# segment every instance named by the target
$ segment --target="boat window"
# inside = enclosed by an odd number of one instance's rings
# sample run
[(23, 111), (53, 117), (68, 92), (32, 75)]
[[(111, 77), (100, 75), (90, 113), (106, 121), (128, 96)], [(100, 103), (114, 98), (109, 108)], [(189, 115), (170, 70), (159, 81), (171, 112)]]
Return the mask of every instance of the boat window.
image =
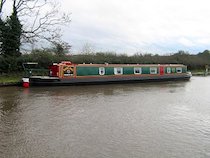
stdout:
[(155, 67), (151, 67), (150, 70), (150, 74), (157, 74), (157, 68)]
[(167, 67), (167, 73), (171, 73), (171, 68), (169, 67)]
[(103, 67), (99, 67), (99, 75), (104, 75), (105, 73), (105, 68)]
[(182, 69), (183, 68), (179, 67), (177, 68), (176, 69), (177, 74), (178, 73), (182, 73)]
[(123, 68), (119, 67), (115, 68), (114, 69), (114, 74), (117, 75), (122, 75), (123, 73)]
[(134, 67), (134, 74), (141, 74), (142, 72), (142, 71), (141, 67)]

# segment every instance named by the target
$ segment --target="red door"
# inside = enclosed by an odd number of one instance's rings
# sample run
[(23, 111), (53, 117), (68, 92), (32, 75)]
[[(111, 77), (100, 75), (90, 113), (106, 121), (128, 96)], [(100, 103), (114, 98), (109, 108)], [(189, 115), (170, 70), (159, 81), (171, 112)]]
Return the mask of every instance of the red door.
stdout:
[(164, 75), (164, 68), (165, 67), (161, 66), (160, 65), (159, 70), (160, 75)]
[(53, 77), (58, 77), (58, 65), (52, 65), (49, 67), (50, 71), (50, 76)]

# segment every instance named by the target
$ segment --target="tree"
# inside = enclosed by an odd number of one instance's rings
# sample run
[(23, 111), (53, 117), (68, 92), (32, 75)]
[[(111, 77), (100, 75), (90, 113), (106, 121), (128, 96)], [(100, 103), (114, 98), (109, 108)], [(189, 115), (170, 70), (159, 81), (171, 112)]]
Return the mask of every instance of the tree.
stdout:
[(57, 56), (64, 56), (67, 52), (68, 54), (69, 50), (71, 47), (68, 43), (60, 41), (59, 42), (53, 41), (55, 42), (52, 42), (54, 46), (53, 51)]
[(20, 52), (20, 45), (21, 45), (20, 41), (22, 30), (22, 26), (20, 23), (19, 19), (17, 15), (16, 7), (14, 5), (13, 7), (13, 11), (11, 16), (7, 18), (6, 22), (1, 21), (2, 25), (1, 26), (1, 43), (2, 41), (1, 48), (1, 54), (5, 57), (17, 57), (21, 55)]
[(1, 29), (1, 46), (0, 44), (2, 59), (2, 66), (6, 72), (13, 71), (17, 70), (18, 68), (17, 60), (16, 60), (21, 54), (19, 48), (20, 48), (20, 44), (21, 28), (22, 27), (16, 13), (15, 8), (11, 16), (7, 18), (6, 22), (2, 22)]
[[(59, 1), (53, 0), (55, 1), (49, 0), (12, 0), (13, 2), (13, 8), (15, 8), (16, 12), (16, 16), (20, 19), (20, 23), (24, 25), (22, 25), (21, 39), (21, 43), (33, 43), (37, 42), (41, 39), (46, 41), (52, 43), (56, 41), (58, 43), (62, 43), (61, 36), (62, 36), (60, 26), (68, 24), (70, 21), (70, 14), (62, 13), (60, 11), (60, 6)], [(2, 17), (2, 9), (4, 5), (8, 0), (1, 0), (0, 3), (0, 14)]]
[(82, 53), (85, 54), (93, 54), (95, 52), (93, 47), (92, 44), (89, 43), (85, 43), (82, 48)]
[(2, 48), (1, 47), (3, 38), (2, 35), (5, 23), (4, 22), (1, 17), (2, 13), (2, 9), (4, 4), (6, 0), (0, 0), (0, 56), (2, 53)]
[(7, 71), (13, 71), (17, 66), (17, 57), (21, 55), (20, 48), (21, 44), (25, 43), (29, 43), (33, 44), (40, 40), (44, 40), (51, 43), (55, 45), (58, 54), (60, 55), (66, 51), (69, 45), (61, 40), (61, 36), (62, 36), (61, 32), (60, 25), (64, 25), (70, 22), (69, 14), (60, 14), (59, 7), (61, 6), (56, 1), (48, 0), (12, 0), (12, 12), (10, 16), (4, 15), (3, 9), (5, 5), (9, 0), (0, 0), (0, 53), (2, 61), (3, 61), (4, 67)]

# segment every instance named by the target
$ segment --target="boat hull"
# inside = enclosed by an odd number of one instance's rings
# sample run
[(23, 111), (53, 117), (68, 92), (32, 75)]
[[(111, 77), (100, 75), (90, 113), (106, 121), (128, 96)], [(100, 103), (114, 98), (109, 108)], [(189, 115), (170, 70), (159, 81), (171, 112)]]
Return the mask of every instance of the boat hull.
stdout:
[(51, 78), (39, 77), (33, 78), (35, 77), (29, 78), (30, 82), (30, 86), (58, 86), (75, 85), (79, 85), (98, 84), (104, 84), (119, 83), (123, 83), (142, 82), (157, 82), (170, 81), (185, 80), (189, 80), (191, 76), (190, 74), (181, 74), (177, 75), (160, 75), (140, 76), (125, 76), (103, 77), (76, 77), (60, 79), (61, 78)]

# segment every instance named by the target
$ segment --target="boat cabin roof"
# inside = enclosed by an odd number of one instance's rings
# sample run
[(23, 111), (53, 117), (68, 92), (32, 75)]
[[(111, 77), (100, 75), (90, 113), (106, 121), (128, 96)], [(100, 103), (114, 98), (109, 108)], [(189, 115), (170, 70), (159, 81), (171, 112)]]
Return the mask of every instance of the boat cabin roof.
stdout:
[(127, 66), (150, 66), (148, 67), (155, 66), (173, 66), (171, 67), (175, 66), (174, 67), (180, 66), (181, 67), (186, 65), (180, 64), (107, 64), (109, 63), (101, 64), (93, 64), (89, 63), (91, 64), (76, 64), (79, 66), (114, 66), (112, 67), (117, 66), (124, 66), (122, 67)]
[(85, 66), (92, 67), (90, 66), (97, 67), (107, 67), (105, 66), (114, 67), (119, 67), (134, 66), (143, 66), (147, 67), (146, 66), (150, 67), (163, 66), (168, 67), (166, 66), (175, 67), (182, 67), (186, 65), (180, 64), (111, 64), (107, 63), (101, 64), (91, 64), (93, 63), (85, 64), (87, 63), (80, 64), (76, 64), (72, 63), (69, 61), (62, 61), (61, 63), (55, 64), (55, 63), (52, 65), (70, 65), (81, 66)]

